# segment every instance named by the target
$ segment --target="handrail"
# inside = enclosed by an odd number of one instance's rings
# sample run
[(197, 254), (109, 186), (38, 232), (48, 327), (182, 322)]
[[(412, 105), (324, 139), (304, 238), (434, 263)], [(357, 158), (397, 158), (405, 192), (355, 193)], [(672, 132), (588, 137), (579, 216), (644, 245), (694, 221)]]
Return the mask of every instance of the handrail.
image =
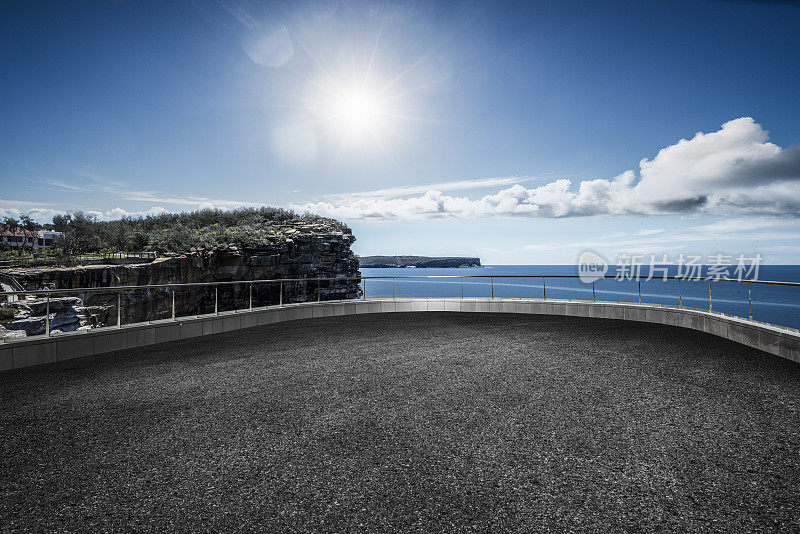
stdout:
[[(259, 285), (280, 284), (278, 306), (284, 306), (284, 284), (289, 283), (326, 282), (338, 282), (357, 281), (362, 284), (362, 298), (367, 299), (367, 280), (391, 281), (392, 285), (391, 294), (393, 299), (397, 299), (396, 280), (457, 279), (461, 281), (461, 299), (464, 299), (463, 279), (488, 279), (487, 283), (491, 284), (491, 299), (495, 298), (494, 279), (541, 279), (542, 299), (548, 301), (547, 279), (581, 279), (580, 275), (565, 275), (549, 274), (527, 275), (459, 274), (457, 275), (415, 275), (351, 276), (264, 279), (226, 281), (107, 286), (103, 287), (0, 291), (1, 296), (38, 296), (46, 298), (45, 336), (51, 336), (50, 319), (51, 299), (56, 295), (100, 293), (116, 293), (116, 328), (122, 327), (122, 293), (150, 289), (161, 289), (168, 290), (172, 293), (171, 312), (172, 321), (176, 320), (176, 304), (175, 293), (182, 288), (214, 288), (214, 314), (219, 315), (219, 286), (249, 285), (249, 309), (253, 309), (253, 287)], [(666, 304), (657, 305), (680, 308), (701, 309), (686, 305), (680, 281), (708, 282), (708, 305), (704, 309), (710, 313), (721, 314), (713, 305), (711, 288), (713, 282), (736, 282), (746, 284), (747, 294), (748, 319), (753, 321), (753, 314), (751, 284), (758, 284), (769, 286), (800, 287), (800, 282), (703, 278), (671, 276), (646, 277), (621, 277), (604, 275), (593, 277), (594, 281), (586, 282), (587, 289), (591, 284), (591, 301), (578, 300), (582, 302), (617, 302), (597, 300), (595, 283), (600, 280), (611, 280), (637, 282), (638, 303), (643, 305), (641, 281), (678, 280), (678, 306)], [(317, 302), (321, 301), (322, 293), (331, 289), (331, 283), (326, 290), (322, 284), (317, 284)], [(784, 325), (772, 325), (795, 330), (795, 327)], [(762, 324), (772, 324), (759, 321), (755, 321)]]
[[(488, 279), (503, 278), (582, 278), (578, 275), (548, 275), (407, 275), (324, 277), (288, 278), (262, 279), (230, 281), (131, 285), (123, 286), (108, 286), (88, 288), (73, 288), (14, 291), (0, 292), (4, 295), (45, 295), (55, 293), (79, 293), (125, 291), (156, 288), (202, 287), (247, 284), (256, 284), (294, 282), (325, 281), (413, 279), (482, 278)], [(663, 276), (648, 278), (643, 277), (619, 278), (615, 276), (599, 276), (596, 280), (605, 279), (624, 281), (678, 280), (696, 282), (731, 282), (747, 284), (800, 287), (800, 282), (715, 278), (706, 278)]]
[[(21, 284), (12, 276), (6, 273), (0, 272), (0, 282), (4, 283), (10, 287), (22, 288)], [(24, 289), (19, 290), (24, 292)], [(0, 293), (2, 293), (1, 289)]]
[[(136, 259), (153, 261), (158, 258), (158, 254), (152, 251), (134, 252), (126, 252), (106, 252), (81, 254), (69, 256), (70, 260), (75, 263), (88, 262), (94, 262), (106, 260), (129, 260)], [(48, 266), (58, 264), (60, 260), (58, 256), (53, 254), (44, 254), (33, 252), (31, 254), (8, 259), (0, 260), (0, 267), (5, 268), (30, 268)]]

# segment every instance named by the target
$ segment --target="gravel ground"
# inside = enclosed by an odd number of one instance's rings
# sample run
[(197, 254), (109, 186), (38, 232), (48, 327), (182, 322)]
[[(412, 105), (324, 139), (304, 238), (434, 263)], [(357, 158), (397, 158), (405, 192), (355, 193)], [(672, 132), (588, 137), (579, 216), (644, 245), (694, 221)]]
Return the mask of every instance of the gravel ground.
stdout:
[(0, 530), (33, 531), (490, 532), (787, 532), (800, 530), (800, 365), (698, 332), (661, 326), (599, 320), (511, 315), (426, 313), (352, 316), (293, 322), (75, 360), (49, 366), (1, 373)]

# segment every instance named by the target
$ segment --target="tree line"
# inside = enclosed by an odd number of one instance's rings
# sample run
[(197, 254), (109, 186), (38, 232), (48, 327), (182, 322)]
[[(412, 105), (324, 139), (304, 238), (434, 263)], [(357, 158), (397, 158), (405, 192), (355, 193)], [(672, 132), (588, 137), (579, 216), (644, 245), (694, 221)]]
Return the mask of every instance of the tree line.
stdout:
[(33, 231), (45, 229), (63, 232), (63, 236), (55, 239), (54, 246), (64, 256), (99, 252), (140, 251), (154, 251), (160, 253), (180, 253), (200, 249), (209, 249), (233, 244), (245, 248), (268, 242), (280, 235), (280, 226), (297, 222), (324, 223), (336, 230), (350, 232), (349, 227), (338, 221), (310, 214), (300, 215), (290, 210), (272, 207), (259, 207), (230, 210), (210, 209), (176, 213), (164, 213), (142, 217), (126, 217), (110, 221), (100, 221), (96, 216), (79, 211), (54, 216), (52, 223), (38, 224), (26, 215), (21, 215), (19, 219), (5, 218), (2, 223), (3, 229), (22, 228)]
[(44, 229), (52, 229), (52, 224), (40, 224), (35, 221), (29, 216), (25, 214), (21, 214), (19, 219), (11, 217), (4, 217), (0, 223), (0, 230), (5, 231), (13, 231), (19, 229), (27, 230), (32, 232)]

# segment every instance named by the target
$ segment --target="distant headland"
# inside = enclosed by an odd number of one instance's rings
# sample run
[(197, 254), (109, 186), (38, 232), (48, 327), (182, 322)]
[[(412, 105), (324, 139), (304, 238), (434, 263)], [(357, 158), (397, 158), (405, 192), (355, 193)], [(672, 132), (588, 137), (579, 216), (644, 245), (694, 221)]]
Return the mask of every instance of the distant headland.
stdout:
[(360, 268), (446, 268), (481, 267), (481, 263), (480, 258), (468, 257), (437, 257), (415, 256), (363, 256), (359, 258), (360, 264)]

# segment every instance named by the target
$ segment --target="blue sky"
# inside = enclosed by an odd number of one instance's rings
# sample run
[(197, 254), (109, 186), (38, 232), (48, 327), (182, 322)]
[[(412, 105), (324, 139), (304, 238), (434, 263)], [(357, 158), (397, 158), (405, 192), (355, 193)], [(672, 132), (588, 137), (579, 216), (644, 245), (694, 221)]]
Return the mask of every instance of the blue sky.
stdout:
[(619, 253), (666, 254), (761, 253), (769, 263), (800, 263), (800, 75), (800, 6), (785, 2), (402, 2), (42, 2), (0, 3), (0, 215), (30, 214), (47, 221), (54, 213), (78, 209), (97, 213), (100, 218), (211, 206), (276, 205), (336, 216), (353, 226), (359, 254), (480, 255), (485, 263), (572, 263), (580, 251), (591, 248), (613, 259)]

